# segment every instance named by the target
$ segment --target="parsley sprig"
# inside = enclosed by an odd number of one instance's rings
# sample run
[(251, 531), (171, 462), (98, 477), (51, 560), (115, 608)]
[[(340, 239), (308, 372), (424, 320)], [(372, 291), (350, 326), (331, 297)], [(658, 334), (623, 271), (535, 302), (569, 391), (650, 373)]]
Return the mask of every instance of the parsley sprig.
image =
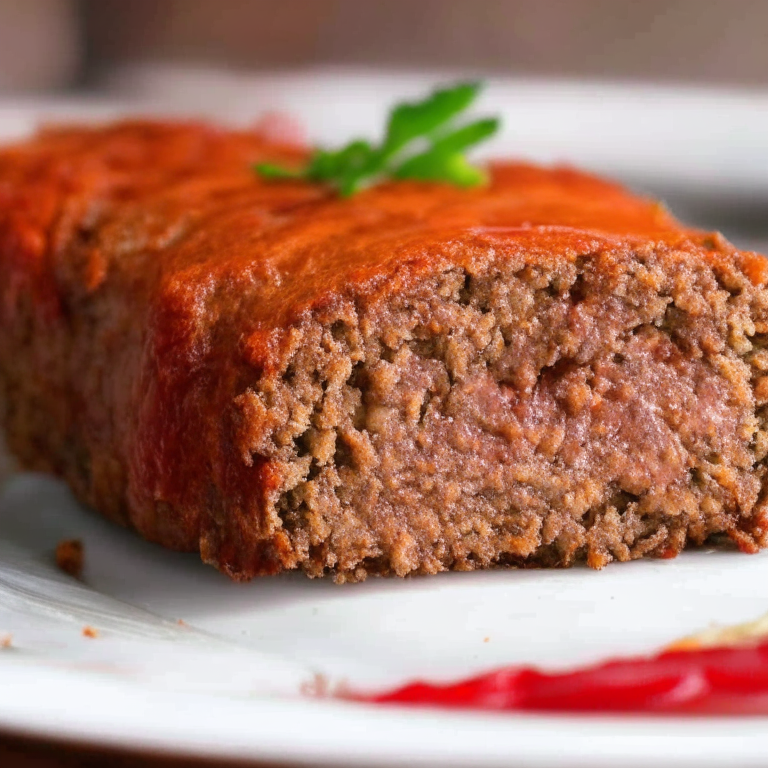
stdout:
[(498, 118), (485, 118), (462, 124), (458, 119), (476, 99), (482, 86), (478, 83), (463, 83), (450, 88), (438, 90), (420, 102), (400, 104), (391, 111), (384, 139), (378, 147), (365, 140), (356, 140), (337, 150), (315, 149), (304, 169), (293, 170), (269, 163), (256, 164), (255, 171), (262, 177), (268, 179), (301, 179), (332, 184), (344, 198), (385, 178), (444, 182), (468, 188), (483, 183), (486, 178), (484, 171), (470, 163), (464, 152), (495, 134), (501, 124)]

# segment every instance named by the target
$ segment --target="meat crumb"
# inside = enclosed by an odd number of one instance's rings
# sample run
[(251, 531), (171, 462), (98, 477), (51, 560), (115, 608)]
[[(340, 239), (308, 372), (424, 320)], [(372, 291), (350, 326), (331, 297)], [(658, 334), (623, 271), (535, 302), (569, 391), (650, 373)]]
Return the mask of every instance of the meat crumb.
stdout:
[(82, 541), (75, 539), (65, 539), (58, 542), (55, 553), (56, 565), (62, 571), (75, 578), (80, 578), (83, 570), (84, 552)]
[(13, 637), (11, 633), (7, 633), (0, 636), (0, 649), (7, 649), (12, 648), (13, 644)]
[(84, 637), (94, 639), (99, 637), (99, 631), (90, 625), (86, 625), (82, 630), (82, 634)]
[(311, 680), (304, 682), (301, 686), (301, 693), (306, 696), (313, 697), (324, 698), (331, 695), (331, 687), (330, 680), (324, 675), (320, 673), (316, 673)]

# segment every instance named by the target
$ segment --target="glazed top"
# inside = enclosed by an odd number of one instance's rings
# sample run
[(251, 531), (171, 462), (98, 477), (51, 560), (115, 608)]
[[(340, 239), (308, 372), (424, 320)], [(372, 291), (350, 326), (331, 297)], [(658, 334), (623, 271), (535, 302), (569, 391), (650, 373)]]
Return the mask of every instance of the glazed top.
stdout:
[(659, 204), (633, 195), (617, 185), (569, 168), (544, 168), (522, 163), (492, 163), (488, 186), (469, 190), (436, 184), (393, 181), (341, 200), (325, 187), (301, 182), (263, 181), (252, 171), (253, 162), (269, 160), (299, 165), (307, 154), (300, 148), (271, 144), (258, 131), (231, 131), (199, 123), (127, 121), (104, 126), (47, 129), (28, 141), (0, 151), (0, 260), (9, 274), (36, 273), (38, 297), (55, 311), (60, 301), (77, 301), (110, 284), (186, 306), (205, 304), (207, 315), (246, 315), (253, 327), (285, 325), (310, 308), (341, 292), (374, 292), (445, 262), (472, 268), (476, 261), (520, 251), (529, 260), (570, 257), (594, 249), (598, 240), (620, 247), (651, 241), (703, 252), (705, 258), (739, 258), (754, 281), (762, 282), (767, 274), (764, 259), (736, 252), (724, 241), (684, 228)]

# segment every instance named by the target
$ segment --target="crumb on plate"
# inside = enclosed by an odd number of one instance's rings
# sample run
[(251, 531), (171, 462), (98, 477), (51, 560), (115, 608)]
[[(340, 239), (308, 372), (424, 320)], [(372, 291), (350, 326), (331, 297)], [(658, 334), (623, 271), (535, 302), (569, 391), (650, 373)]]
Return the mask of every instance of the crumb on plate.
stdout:
[(82, 633), (83, 637), (94, 639), (99, 637), (99, 631), (95, 628), (89, 625), (83, 627)]
[(331, 683), (328, 677), (321, 673), (316, 673), (311, 680), (305, 681), (301, 686), (301, 692), (303, 696), (322, 698), (331, 695)]
[(55, 554), (56, 566), (62, 571), (75, 578), (80, 578), (83, 569), (84, 557), (84, 551), (82, 541), (78, 539), (63, 539), (57, 543)]
[(8, 649), (13, 647), (13, 637), (11, 633), (7, 633), (0, 636), (0, 649)]

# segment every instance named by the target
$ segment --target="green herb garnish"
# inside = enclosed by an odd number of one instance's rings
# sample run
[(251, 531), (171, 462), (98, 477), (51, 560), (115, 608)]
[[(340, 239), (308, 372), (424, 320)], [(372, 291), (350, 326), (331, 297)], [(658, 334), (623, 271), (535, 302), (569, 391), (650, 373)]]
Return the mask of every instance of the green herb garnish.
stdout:
[(475, 100), (481, 88), (480, 83), (467, 83), (437, 91), (421, 102), (400, 104), (390, 112), (385, 138), (378, 147), (364, 140), (355, 140), (338, 150), (315, 149), (306, 167), (300, 170), (290, 170), (278, 165), (265, 163), (255, 165), (255, 171), (265, 179), (302, 179), (314, 182), (325, 182), (335, 186), (341, 196), (347, 197), (365, 187), (387, 178), (443, 182), (465, 187), (479, 185), (487, 179), (484, 171), (470, 163), (464, 154), (467, 150), (492, 136), (500, 127), (500, 119), (488, 118), (457, 125), (457, 119)]

